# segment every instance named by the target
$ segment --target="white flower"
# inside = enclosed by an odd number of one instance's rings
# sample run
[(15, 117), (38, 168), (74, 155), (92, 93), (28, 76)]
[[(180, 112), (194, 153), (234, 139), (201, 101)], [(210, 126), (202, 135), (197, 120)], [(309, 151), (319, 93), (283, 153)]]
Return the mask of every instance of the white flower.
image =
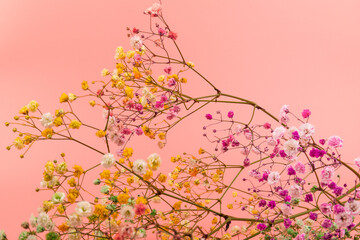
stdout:
[(289, 188), (289, 194), (290, 194), (292, 198), (300, 198), (302, 194), (302, 189), (299, 185), (295, 184), (293, 185)]
[(150, 155), (147, 159), (149, 168), (154, 171), (158, 169), (161, 163), (161, 161), (160, 156), (156, 153), (154, 153)]
[(287, 141), (284, 144), (284, 151), (287, 155), (288, 156), (294, 156), (298, 153), (298, 149), (300, 145), (299, 146), (299, 142), (293, 139), (291, 139)]
[(61, 192), (58, 192), (54, 193), (52, 198), (52, 202), (56, 204), (57, 203), (62, 203), (64, 200), (66, 195), (64, 194), (66, 193)]
[(77, 96), (71, 93), (68, 93), (69, 101), (72, 102), (77, 99)]
[(280, 174), (277, 172), (271, 172), (268, 176), (268, 184), (273, 185), (279, 182), (280, 178)]
[(282, 212), (284, 216), (288, 216), (292, 214), (292, 210), (291, 206), (286, 204), (282, 204), (280, 207), (281, 211)]
[(76, 206), (75, 212), (80, 216), (88, 217), (89, 216), (92, 214), (92, 206), (89, 202), (85, 201), (82, 201), (77, 203), (77, 208)]
[(289, 105), (283, 105), (280, 110), (280, 115), (283, 114), (288, 114), (289, 112)]
[(142, 46), (142, 42), (141, 38), (137, 35), (133, 36), (130, 40), (130, 44), (132, 48), (133, 47), (135, 49), (140, 49)]
[(345, 207), (346, 208), (350, 211), (351, 215), (353, 215), (354, 216), (359, 214), (360, 212), (360, 202), (355, 200), (351, 201), (353, 202), (346, 202)]
[(315, 127), (309, 123), (304, 123), (306, 124), (302, 124), (299, 128), (299, 134), (301, 138), (306, 140), (311, 138), (310, 137), (315, 133)]
[(35, 217), (32, 213), (29, 220), (29, 222), (32, 227), (36, 227), (37, 225), (37, 217)]
[(105, 168), (109, 168), (113, 166), (115, 162), (115, 159), (113, 154), (109, 153), (105, 154), (104, 154), (101, 160), (101, 165)]
[(147, 170), (148, 167), (146, 162), (144, 160), (140, 159), (139, 159), (133, 162), (133, 170), (136, 174), (141, 175), (145, 174)]
[(282, 138), (284, 135), (286, 131), (287, 130), (283, 127), (282, 126), (275, 128), (272, 134), (273, 139), (277, 140)]
[[(37, 235), (29, 235), (26, 240), (36, 240), (39, 239), (35, 236)], [(0, 239), (1, 239), (1, 238), (0, 237)]]
[(268, 137), (266, 140), (269, 146), (276, 146), (277, 142), (276, 140), (271, 137)]
[(67, 222), (70, 227), (78, 227), (82, 222), (82, 221), (79, 215), (78, 216), (75, 212), (71, 214), (70, 214), (68, 218)]
[(240, 227), (237, 225), (233, 226), (232, 226), (230, 230), (232, 234), (236, 234), (240, 232)]
[(68, 240), (80, 240), (82, 238), (82, 234), (75, 229), (74, 228), (70, 228), (68, 231)]
[(44, 114), (43, 114), (41, 119), (40, 121), (42, 125), (46, 128), (48, 128), (52, 127), (54, 119), (54, 116), (49, 112)]
[(37, 224), (42, 227), (46, 228), (47, 225), (48, 227), (48, 222), (51, 222), (51, 220), (49, 216), (44, 212), (40, 212), (37, 218)]
[(133, 207), (129, 205), (122, 205), (120, 212), (122, 217), (123, 218), (128, 220), (132, 220), (134, 218), (135, 214)]

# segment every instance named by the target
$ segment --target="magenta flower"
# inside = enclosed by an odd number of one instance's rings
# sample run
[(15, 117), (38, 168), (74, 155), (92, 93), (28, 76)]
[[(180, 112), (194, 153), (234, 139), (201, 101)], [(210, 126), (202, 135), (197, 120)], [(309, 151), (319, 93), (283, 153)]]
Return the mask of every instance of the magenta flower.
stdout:
[(307, 118), (311, 115), (311, 111), (308, 109), (304, 109), (302, 112), (302, 114), (303, 118)]

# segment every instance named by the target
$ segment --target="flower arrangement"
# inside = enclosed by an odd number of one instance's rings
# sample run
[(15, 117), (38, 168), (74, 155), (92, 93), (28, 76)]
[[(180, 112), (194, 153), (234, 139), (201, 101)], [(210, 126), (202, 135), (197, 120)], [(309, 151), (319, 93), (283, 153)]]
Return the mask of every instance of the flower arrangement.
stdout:
[[(344, 141), (338, 136), (315, 139), (315, 128), (310, 122), (311, 111), (307, 108), (299, 114), (292, 112), (288, 105), (282, 106), (278, 118), (263, 107), (250, 100), (224, 93), (195, 68), (194, 63), (186, 60), (176, 41), (178, 36), (170, 27), (163, 17), (161, 4), (156, 3), (144, 11), (150, 18), (149, 30), (129, 29), (130, 50), (118, 47), (115, 52), (115, 70), (102, 69), (101, 73), (103, 80), (90, 83), (84, 80), (81, 84), (83, 94), (61, 93), (59, 100), (65, 107), (45, 113), (38, 102), (31, 101), (21, 109), (12, 122), (7, 122), (5, 126), (16, 125), (23, 129), (13, 128), (14, 133), (18, 135), (8, 149), (15, 148), (23, 151), (22, 158), (34, 143), (42, 141), (66, 140), (92, 150), (99, 160), (87, 169), (66, 159), (66, 155), (62, 153), (61, 160), (48, 161), (45, 165), (39, 191), (50, 191), (48, 199), (44, 200), (37, 213), (21, 224), (24, 229), (19, 236), (20, 240), (95, 239), (112, 239), (116, 240), (135, 239), (237, 239), (359, 239), (360, 187), (359, 178), (360, 158), (355, 159), (353, 164), (343, 161), (339, 151)], [(155, 152), (140, 159), (133, 158), (132, 138), (145, 137), (158, 141), (158, 148), (164, 148), (172, 128), (201, 109), (212, 103), (252, 107), (252, 113), (246, 121), (238, 118), (238, 112), (232, 111), (208, 113), (204, 117), (203, 135), (209, 142), (209, 148), (200, 148), (197, 153), (174, 154), (170, 160), (175, 168), (168, 173), (160, 167), (164, 159)], [(103, 114), (103, 126), (93, 126), (78, 117), (72, 106), (75, 102), (86, 98), (94, 114)], [(184, 93), (189, 71), (214, 90), (212, 94), (195, 97)], [(101, 139), (107, 151), (79, 140), (75, 132), (84, 130), (93, 137)], [(88, 191), (89, 181), (85, 176), (97, 170), (97, 178), (91, 180), (91, 184), (96, 186), (96, 192)], [(255, 124), (255, 114), (261, 112), (269, 119), (265, 122)], [(345, 172), (353, 176), (354, 182), (345, 184), (340, 175)], [(0, 231), (0, 240), (7, 239), (5, 232)], [(179, 57), (173, 56), (169, 50), (172, 46)], [(234, 155), (237, 161), (232, 161)]]

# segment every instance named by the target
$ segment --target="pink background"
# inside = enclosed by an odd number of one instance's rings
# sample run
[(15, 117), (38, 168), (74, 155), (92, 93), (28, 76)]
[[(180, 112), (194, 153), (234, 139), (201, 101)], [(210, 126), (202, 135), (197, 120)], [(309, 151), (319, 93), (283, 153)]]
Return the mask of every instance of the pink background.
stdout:
[[(304, 108), (310, 108), (313, 113), (311, 121), (317, 128), (317, 138), (337, 134), (346, 140), (342, 158), (351, 161), (360, 154), (358, 137), (360, 133), (359, 121), (360, 111), (360, 2), (355, 0), (341, 1), (335, 0), (269, 1), (245, 1), (233, 0), (223, 1), (197, 0), (165, 1), (163, 5), (168, 22), (179, 35), (178, 41), (187, 59), (195, 62), (197, 68), (224, 91), (253, 100), (277, 115), (281, 105), (289, 104), (293, 110), (299, 112)], [(114, 50), (119, 45), (128, 46), (125, 27), (147, 26), (147, 19), (141, 12), (153, 3), (147, 0), (137, 1), (56, 1), (39, 0), (31, 1), (1, 0), (0, 5), (0, 78), (2, 91), (0, 95), (2, 108), (0, 122), (11, 120), (21, 107), (33, 99), (39, 101), (43, 111), (52, 111), (59, 106), (58, 99), (61, 92), (81, 92), (79, 83), (83, 80), (91, 81), (99, 79), (101, 69), (105, 67), (112, 69)], [(97, 162), (97, 158), (75, 145), (64, 144), (54, 147), (44, 143), (36, 145), (25, 159), (20, 159), (18, 151), (6, 151), (5, 147), (11, 142), (14, 136), (9, 128), (2, 126), (0, 144), (0, 229), (5, 229), (10, 239), (15, 239), (20, 231), (20, 223), (28, 218), (49, 195), (45, 193), (34, 193), (41, 179), (44, 163), (48, 160), (56, 159), (64, 150), (72, 160), (90, 166)], [(184, 121), (172, 134), (168, 148), (161, 152), (165, 162), (170, 155), (188, 151), (196, 152), (199, 146), (204, 143), (201, 137), (201, 121)], [(138, 148), (137, 154), (144, 155), (154, 151), (155, 143), (146, 148)], [(193, 84), (193, 93), (202, 85), (190, 79), (189, 84)], [(203, 118), (204, 110), (192, 118)], [(194, 134), (191, 141), (186, 141), (190, 131)]]

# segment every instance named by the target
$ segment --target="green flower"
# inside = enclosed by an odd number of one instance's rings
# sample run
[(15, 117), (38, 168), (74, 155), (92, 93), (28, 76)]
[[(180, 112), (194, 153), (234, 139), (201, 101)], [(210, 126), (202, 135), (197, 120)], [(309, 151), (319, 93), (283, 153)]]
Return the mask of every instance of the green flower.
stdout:
[(46, 234), (46, 240), (59, 240), (60, 238), (61, 237), (57, 234), (59, 233), (54, 232), (50, 232)]
[(18, 238), (20, 240), (26, 240), (29, 235), (29, 233), (30, 232), (25, 231), (21, 232)]

